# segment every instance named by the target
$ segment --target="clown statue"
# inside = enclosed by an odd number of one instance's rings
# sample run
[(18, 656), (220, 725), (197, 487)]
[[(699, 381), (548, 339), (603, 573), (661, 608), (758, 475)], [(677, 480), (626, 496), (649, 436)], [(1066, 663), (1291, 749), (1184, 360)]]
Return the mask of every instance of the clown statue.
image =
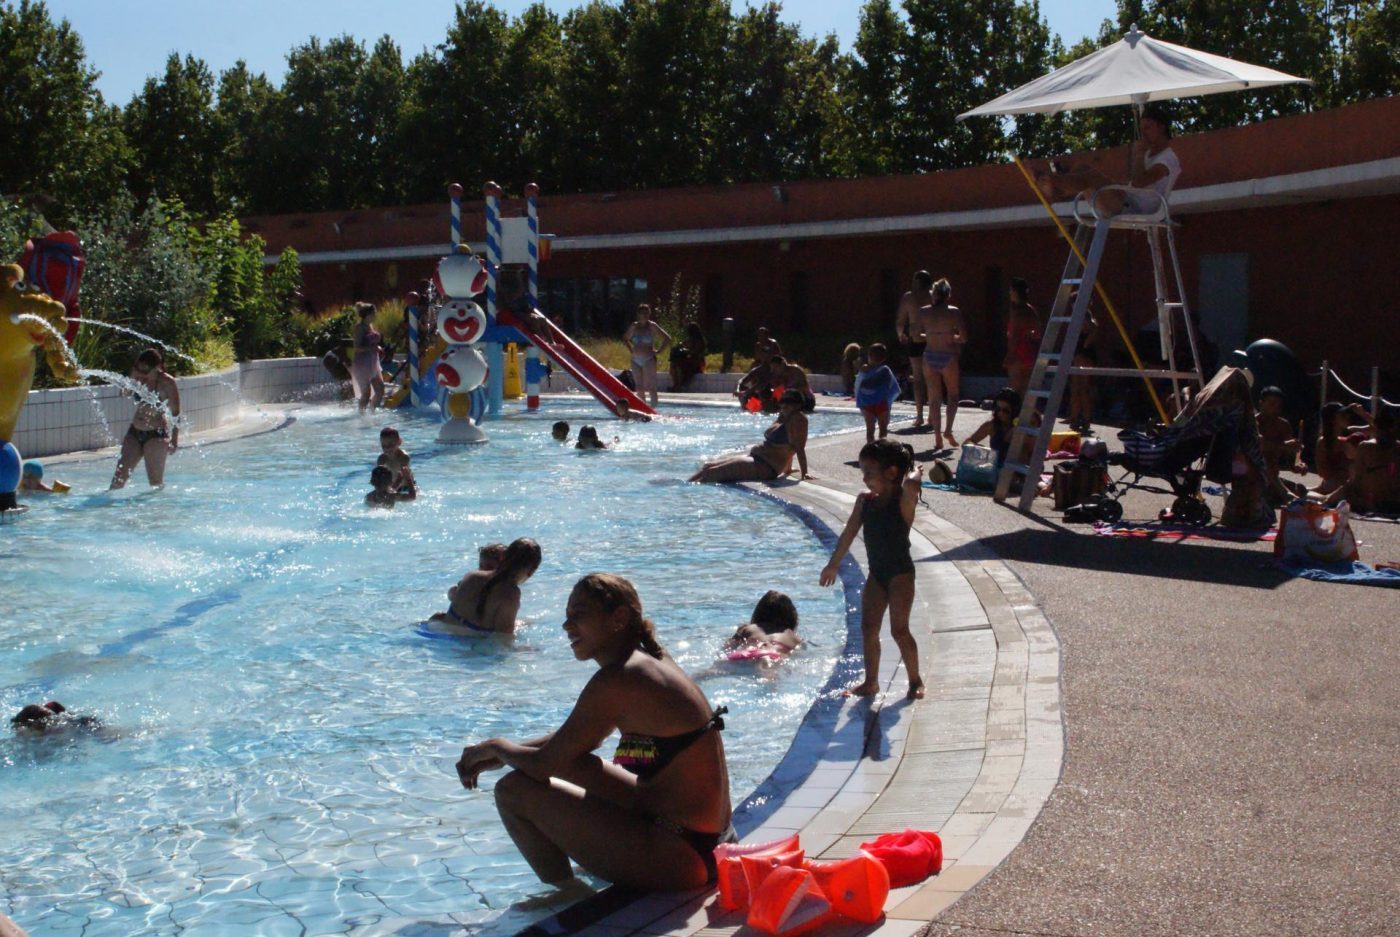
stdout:
[(485, 382), (488, 370), (485, 358), (474, 346), (480, 341), (488, 325), (488, 317), (484, 310), (468, 298), (485, 288), (486, 274), (479, 260), (468, 252), (460, 250), (440, 261), (437, 271), (437, 281), (448, 300), (440, 307), (438, 315), (438, 333), (449, 346), (435, 368), (437, 384), (446, 394), (442, 404), (445, 418), (437, 441), (446, 444), (471, 444), (487, 442), (486, 434), (471, 419), (471, 393)]
[(33, 380), (36, 365), (35, 350), (42, 346), (51, 371), (57, 378), (71, 383), (77, 380), (76, 371), (66, 354), (62, 335), (67, 326), (65, 305), (25, 283), (24, 268), (16, 264), (0, 265), (0, 511), (16, 507), (15, 493), (20, 479), (22, 459), (11, 441)]

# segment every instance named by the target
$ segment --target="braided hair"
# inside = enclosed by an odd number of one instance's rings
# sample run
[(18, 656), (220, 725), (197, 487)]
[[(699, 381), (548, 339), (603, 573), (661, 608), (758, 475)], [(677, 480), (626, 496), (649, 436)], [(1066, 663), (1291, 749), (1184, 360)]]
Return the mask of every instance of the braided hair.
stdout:
[(592, 573), (579, 580), (573, 588), (598, 603), (607, 613), (619, 608), (627, 608), (628, 614), (627, 628), (636, 647), (658, 660), (665, 658), (666, 653), (657, 640), (654, 623), (644, 616), (640, 598), (634, 586), (626, 579), (618, 575), (605, 573)]

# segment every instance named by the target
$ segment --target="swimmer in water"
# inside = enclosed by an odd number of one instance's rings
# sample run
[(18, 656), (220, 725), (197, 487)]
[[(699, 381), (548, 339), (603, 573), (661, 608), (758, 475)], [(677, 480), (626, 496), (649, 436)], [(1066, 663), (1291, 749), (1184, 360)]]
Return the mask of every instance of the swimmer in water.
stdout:
[(749, 623), (740, 626), (731, 638), (725, 643), (724, 650), (731, 655), (749, 649), (768, 650), (786, 654), (797, 648), (802, 643), (797, 633), (798, 623), (798, 614), (794, 604), (789, 596), (777, 590), (770, 590), (761, 597), (752, 612)]

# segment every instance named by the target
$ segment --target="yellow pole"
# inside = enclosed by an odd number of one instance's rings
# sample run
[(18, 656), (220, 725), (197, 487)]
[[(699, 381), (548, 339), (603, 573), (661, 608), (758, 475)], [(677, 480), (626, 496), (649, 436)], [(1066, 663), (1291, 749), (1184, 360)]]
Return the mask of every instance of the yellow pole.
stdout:
[[(1087, 261), (1064, 225), (1054, 211), (1052, 206), (1020, 158), (1016, 155), (1014, 162), (1063, 237), (1067, 241), (1082, 265), (1087, 267)], [(1094, 286), (1130, 355), (1135, 367), (1139, 370), (1146, 370), (1110, 299), (1096, 276)], [(1145, 374), (1142, 378), (1154, 405), (1163, 423), (1171, 422), (1150, 380)]]

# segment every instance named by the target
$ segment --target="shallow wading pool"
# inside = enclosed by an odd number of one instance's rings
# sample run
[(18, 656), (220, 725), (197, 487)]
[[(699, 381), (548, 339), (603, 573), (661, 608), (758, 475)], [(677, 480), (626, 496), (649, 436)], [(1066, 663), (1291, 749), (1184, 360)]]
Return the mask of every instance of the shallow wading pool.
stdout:
[[(437, 447), (435, 421), (384, 415), (365, 418), (334, 407), (301, 409), (287, 429), (230, 443), (189, 447), (172, 459), (165, 491), (146, 491), (141, 468), (127, 492), (105, 494), (111, 462), (52, 463), (48, 474), (73, 484), (73, 494), (29, 501), (31, 511), (0, 529), (6, 598), (0, 610), (0, 702), (9, 715), (26, 703), (57, 699), (108, 724), (100, 735), (59, 740), (0, 736), (0, 908), (33, 934), (282, 934), (510, 932), (551, 911), (510, 908), (543, 890), (514, 849), (495, 812), (489, 774), (482, 792), (463, 791), (452, 768), (463, 744), (489, 736), (528, 737), (557, 727), (595, 666), (574, 661), (559, 627), (570, 585), (589, 570), (617, 571), (635, 582), (663, 643), (729, 714), (724, 735), (737, 803), (775, 767), (846, 642), (845, 596), (815, 584), (827, 553), (797, 519), (775, 504), (718, 487), (680, 484), (704, 456), (754, 443), (768, 419), (727, 409), (689, 408), (653, 424), (618, 424), (592, 404), (548, 402), (539, 415), (512, 414), (486, 425), (491, 444), (467, 449)], [(514, 643), (429, 638), (418, 630), (485, 543), (531, 535), (543, 545), (544, 565), (523, 588), (525, 626)], [(715, 663), (719, 644), (769, 587), (793, 595), (809, 645), (777, 669)], [(424, 495), (390, 512), (362, 507), (382, 424), (400, 427)], [(549, 425), (560, 418), (622, 438), (615, 452), (579, 453), (550, 440)], [(854, 428), (850, 415), (813, 414), (813, 434)]]

